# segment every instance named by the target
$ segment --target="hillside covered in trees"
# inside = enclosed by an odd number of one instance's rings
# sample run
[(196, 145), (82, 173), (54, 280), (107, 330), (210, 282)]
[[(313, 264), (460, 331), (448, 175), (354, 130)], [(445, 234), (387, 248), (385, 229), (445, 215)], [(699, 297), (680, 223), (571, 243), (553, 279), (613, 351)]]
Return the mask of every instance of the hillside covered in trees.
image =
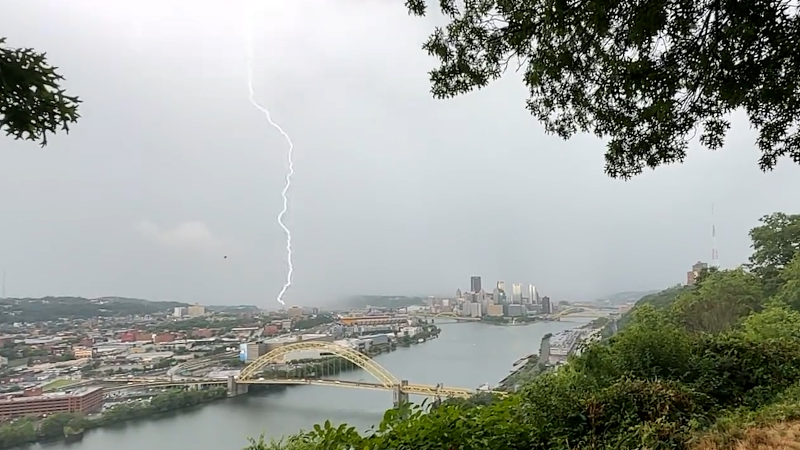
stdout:
[[(681, 449), (706, 450), (730, 448), (780, 448), (800, 424), (800, 225), (800, 215), (774, 214), (761, 219), (761, 225), (750, 231), (754, 252), (748, 264), (732, 270), (713, 270), (702, 275), (694, 287), (676, 287), (642, 298), (624, 328), (608, 340), (590, 346), (561, 369), (533, 379), (520, 392), (481, 404), (467, 402), (428, 409), (417, 406), (387, 412), (382, 423), (370, 433), (360, 433), (346, 425), (336, 426), (327, 423), (280, 443), (253, 442), (246, 450), (433, 449), (456, 450)], [(748, 442), (758, 441), (759, 447), (749, 447)]]
[(19, 322), (24, 323), (31, 323), (55, 321), (69, 319), (88, 319), (98, 317), (121, 317), (135, 315), (145, 315), (168, 311), (180, 306), (189, 306), (185, 303), (171, 302), (157, 302), (138, 299), (119, 297), (107, 297), (92, 299), (77, 297), (43, 297), (41, 298), (10, 298), (0, 299), (0, 325)]

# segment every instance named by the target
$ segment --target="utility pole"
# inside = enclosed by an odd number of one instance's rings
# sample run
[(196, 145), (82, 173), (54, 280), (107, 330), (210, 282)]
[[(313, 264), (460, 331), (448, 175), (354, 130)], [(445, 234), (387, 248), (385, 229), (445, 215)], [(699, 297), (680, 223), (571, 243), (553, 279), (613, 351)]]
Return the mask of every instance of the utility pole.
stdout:
[(712, 244), (711, 255), (711, 266), (719, 269), (719, 259), (717, 247), (716, 234), (715, 222), (714, 213), (714, 203), (712, 203), (711, 208), (711, 222), (712, 220), (711, 233)]

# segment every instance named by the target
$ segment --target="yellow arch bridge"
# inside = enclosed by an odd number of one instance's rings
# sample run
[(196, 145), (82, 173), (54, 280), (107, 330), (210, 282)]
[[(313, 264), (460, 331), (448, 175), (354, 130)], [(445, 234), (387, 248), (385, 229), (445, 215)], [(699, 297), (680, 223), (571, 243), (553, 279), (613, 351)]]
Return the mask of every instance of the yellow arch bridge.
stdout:
[[(121, 384), (109, 390), (120, 390), (180, 386), (192, 386), (196, 387), (211, 386), (227, 387), (230, 396), (246, 393), (249, 385), (314, 385), (361, 389), (390, 391), (394, 393), (395, 406), (408, 401), (409, 394), (437, 398), (467, 398), (479, 392), (474, 389), (410, 383), (406, 380), (400, 380), (369, 357), (353, 349), (328, 342), (309, 341), (292, 343), (277, 348), (260, 357), (255, 361), (244, 368), (236, 378), (231, 376), (226, 379), (200, 378), (113, 378), (101, 380), (106, 383)], [(271, 377), (266, 373), (270, 368), (287, 366), (286, 356), (298, 352), (314, 352), (321, 355), (340, 358), (366, 371), (372, 377), (371, 381), (354, 381), (326, 379), (315, 374), (308, 376), (302, 375), (294, 377)], [(506, 392), (490, 391), (505, 396)]]

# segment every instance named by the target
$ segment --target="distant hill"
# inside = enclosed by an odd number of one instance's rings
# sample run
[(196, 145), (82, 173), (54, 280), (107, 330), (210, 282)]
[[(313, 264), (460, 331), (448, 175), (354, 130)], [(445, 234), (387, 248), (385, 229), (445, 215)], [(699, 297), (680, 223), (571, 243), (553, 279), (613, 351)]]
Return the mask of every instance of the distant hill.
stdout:
[(10, 298), (0, 299), (0, 324), (5, 324), (19, 322), (42, 322), (55, 321), (61, 319), (87, 319), (97, 317), (108, 317), (153, 314), (170, 311), (176, 307), (189, 306), (185, 303), (164, 301), (157, 302), (139, 299), (120, 297), (105, 297), (90, 299), (79, 297), (45, 297), (41, 298)]
[(631, 313), (643, 305), (651, 305), (657, 309), (663, 309), (668, 307), (682, 294), (691, 290), (693, 287), (678, 284), (663, 290), (654, 292), (644, 296), (637, 301), (633, 309), (621, 317), (618, 323), (618, 329), (624, 328), (629, 322), (631, 318)]
[(682, 285), (676, 285), (661, 291), (650, 294), (643, 297), (637, 302), (637, 306), (645, 304), (649, 304), (658, 309), (665, 308), (671, 305), (677, 298), (682, 293), (690, 291), (693, 287)]
[(364, 308), (368, 306), (383, 308), (393, 308), (391, 309), (401, 308), (418, 305), (425, 305), (426, 297), (389, 296), (367, 295), (360, 295), (348, 298), (345, 302), (346, 305), (351, 308)]
[(648, 290), (646, 291), (630, 291), (615, 293), (596, 300), (598, 302), (616, 304), (623, 304), (636, 302), (646, 296), (659, 292), (659, 290)]

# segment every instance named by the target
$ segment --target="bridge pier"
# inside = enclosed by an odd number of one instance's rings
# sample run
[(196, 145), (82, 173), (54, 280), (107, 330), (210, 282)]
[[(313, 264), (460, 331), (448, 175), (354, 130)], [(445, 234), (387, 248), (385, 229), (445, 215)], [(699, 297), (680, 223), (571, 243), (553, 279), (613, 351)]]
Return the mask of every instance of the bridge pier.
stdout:
[(401, 380), (399, 384), (395, 385), (393, 394), (394, 398), (394, 407), (397, 408), (409, 402), (409, 398), (408, 394), (402, 389), (408, 385), (408, 380)]
[(238, 384), (233, 376), (228, 376), (227, 383), (227, 393), (228, 397), (235, 397), (247, 393), (249, 385), (245, 384)]

